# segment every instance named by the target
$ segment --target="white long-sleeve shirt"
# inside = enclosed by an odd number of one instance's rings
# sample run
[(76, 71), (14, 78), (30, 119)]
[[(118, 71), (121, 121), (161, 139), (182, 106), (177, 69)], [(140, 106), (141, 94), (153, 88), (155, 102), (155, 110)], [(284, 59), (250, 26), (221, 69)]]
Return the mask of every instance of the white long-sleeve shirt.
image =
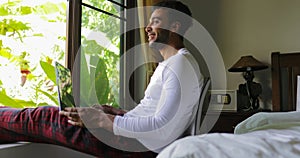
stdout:
[(145, 92), (145, 96), (137, 106), (123, 116), (115, 116), (113, 130), (114, 134), (132, 138), (135, 138), (141, 142), (144, 146), (153, 151), (159, 152), (166, 146), (181, 136), (188, 126), (196, 112), (195, 108), (198, 104), (203, 82), (203, 78), (199, 70), (199, 67), (196, 61), (190, 53), (185, 48), (181, 48), (178, 53), (170, 57), (159, 64), (155, 71)]

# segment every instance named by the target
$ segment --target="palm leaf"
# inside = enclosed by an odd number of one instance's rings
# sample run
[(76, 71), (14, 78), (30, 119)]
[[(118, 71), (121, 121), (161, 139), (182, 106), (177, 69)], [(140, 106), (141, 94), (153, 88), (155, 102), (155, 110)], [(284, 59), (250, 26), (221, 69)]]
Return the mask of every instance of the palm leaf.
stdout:
[(105, 62), (100, 57), (98, 63), (96, 67), (95, 78), (95, 90), (97, 95), (98, 101), (100, 104), (104, 104), (108, 103), (108, 95), (110, 90), (109, 89), (109, 81), (107, 75), (107, 70)]
[(37, 89), (37, 91), (41, 93), (47, 97), (52, 101), (54, 102), (57, 107), (58, 105), (58, 96), (55, 95), (54, 97), (52, 94), (50, 94), (47, 92), (40, 89)]
[(90, 77), (86, 60), (85, 56), (83, 51), (81, 51), (80, 66), (80, 106), (86, 106), (89, 102), (89, 97), (90, 85), (91, 85), (90, 81)]
[(15, 100), (11, 98), (4, 93), (0, 93), (0, 98), (1, 98), (0, 100), (0, 104), (4, 106), (7, 106), (15, 108), (23, 108), (23, 105), (19, 103)]
[(46, 62), (42, 61), (40, 61), (40, 64), (43, 70), (49, 79), (56, 85), (56, 79), (55, 70), (54, 66)]

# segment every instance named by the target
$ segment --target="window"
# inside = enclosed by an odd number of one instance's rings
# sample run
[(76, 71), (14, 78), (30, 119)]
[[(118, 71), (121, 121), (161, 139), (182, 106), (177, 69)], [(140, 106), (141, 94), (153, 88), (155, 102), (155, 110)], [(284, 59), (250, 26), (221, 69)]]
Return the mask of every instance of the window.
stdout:
[[(74, 82), (75, 88), (75, 98), (81, 98), (75, 102), (89, 105), (97, 103), (102, 104), (110, 104), (114, 106), (118, 106), (122, 104), (120, 98), (123, 98), (122, 86), (123, 78), (122, 80), (123, 72), (124, 62), (120, 60), (125, 48), (124, 43), (125, 37), (122, 33), (127, 21), (124, 13), (127, 8), (123, 0), (84, 0), (80, 1), (76, 0), (69, 0), (68, 33), (68, 67), (75, 70), (73, 73), (73, 77), (80, 80)], [(100, 75), (105, 73), (105, 75)]]
[(63, 62), (65, 59), (64, 55), (65, 47), (66, 10), (67, 4), (65, 0), (42, 0), (38, 1), (26, 0), (10, 1), (9, 0), (0, 2), (0, 59), (0, 105), (16, 107), (33, 107), (52, 104), (53, 105), (57, 104), (57, 93), (54, 88), (51, 79), (53, 80), (53, 76), (47, 76), (50, 63), (55, 60)]
[[(126, 48), (125, 39), (129, 33), (122, 34), (127, 22), (125, 13), (128, 6), (135, 7), (134, 1), (129, 3), (121, 0), (42, 0), (35, 2), (29, 0), (23, 0), (19, 1), (9, 1), (0, 3), (0, 25), (1, 34), (6, 36), (5, 39), (14, 38), (13, 42), (14, 46), (10, 46), (5, 40), (0, 40), (0, 68), (1, 73), (0, 84), (0, 98), (6, 97), (0, 103), (2, 105), (17, 107), (33, 107), (45, 105), (57, 105), (57, 93), (55, 85), (55, 74), (53, 71), (53, 61), (58, 61), (72, 70), (73, 78), (81, 80), (74, 80), (75, 89), (74, 92), (80, 92), (77, 98), (86, 98), (90, 104), (97, 103), (118, 106), (122, 104), (122, 98), (124, 98), (124, 82), (122, 78), (125, 72), (124, 68), (127, 62), (121, 61), (120, 57)], [(5, 30), (7, 26), (11, 27), (16, 26), (20, 31)], [(35, 38), (34, 42), (30, 44), (25, 44), (23, 42), (31, 38)], [(22, 47), (27, 45), (37, 47), (41, 47), (41, 50)], [(27, 18), (31, 15), (36, 17), (45, 22), (34, 21), (36, 18)], [(39, 31), (40, 27), (49, 29), (43, 33)], [(9, 21), (10, 16), (14, 16), (14, 21)], [(14, 70), (7, 69), (8, 66), (12, 66)], [(130, 38), (126, 43), (130, 43), (133, 38)], [(20, 48), (16, 43), (23, 43)], [(26, 22), (27, 19), (34, 22)], [(32, 29), (35, 23), (36, 29)], [(8, 75), (2, 78), (2, 74)], [(18, 82), (22, 82), (22, 87)], [(23, 90), (27, 87), (27, 91)], [(11, 10), (15, 11), (13, 14)], [(13, 73), (6, 73), (10, 71)]]

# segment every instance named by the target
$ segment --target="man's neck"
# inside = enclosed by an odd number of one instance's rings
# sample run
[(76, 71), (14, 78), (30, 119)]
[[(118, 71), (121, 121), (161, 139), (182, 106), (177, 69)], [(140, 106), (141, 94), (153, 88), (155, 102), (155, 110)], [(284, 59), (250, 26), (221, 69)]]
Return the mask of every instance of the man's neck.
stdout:
[(174, 55), (177, 54), (179, 49), (177, 49), (171, 46), (165, 46), (164, 48), (160, 49), (160, 53), (162, 56), (164, 60), (165, 60)]
[(184, 48), (184, 44), (182, 42), (178, 42), (178, 41), (174, 43), (170, 43), (164, 47), (159, 50), (159, 51), (163, 58), (165, 60), (174, 55), (178, 53), (178, 49), (179, 50), (182, 48)]

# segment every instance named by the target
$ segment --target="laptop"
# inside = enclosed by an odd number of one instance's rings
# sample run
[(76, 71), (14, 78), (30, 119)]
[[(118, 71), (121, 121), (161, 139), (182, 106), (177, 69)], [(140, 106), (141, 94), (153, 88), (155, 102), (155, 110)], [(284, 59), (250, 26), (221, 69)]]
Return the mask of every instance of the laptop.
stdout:
[(62, 110), (66, 108), (67, 107), (75, 107), (75, 104), (72, 89), (72, 81), (71, 72), (70, 70), (59, 63), (57, 62), (55, 62), (56, 81), (57, 82), (58, 96), (59, 110)]

